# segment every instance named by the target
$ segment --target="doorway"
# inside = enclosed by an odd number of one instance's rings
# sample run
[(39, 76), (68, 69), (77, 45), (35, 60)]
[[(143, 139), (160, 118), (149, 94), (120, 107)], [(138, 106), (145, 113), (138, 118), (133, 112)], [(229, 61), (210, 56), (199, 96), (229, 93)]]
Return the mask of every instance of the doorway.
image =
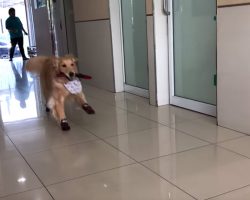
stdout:
[(1, 65), (0, 74), (0, 104), (1, 122), (11, 122), (21, 120), (34, 118), (38, 117), (40, 108), (39, 97), (38, 99), (39, 92), (35, 89), (38, 88), (38, 82), (36, 78), (30, 74), (26, 72), (25, 67), (25, 61), (23, 61), (18, 45), (16, 46), (13, 60), (11, 63), (9, 60), (9, 50), (11, 46), (9, 33), (5, 26), (5, 21), (9, 16), (8, 12), (10, 8), (14, 8), (16, 12), (16, 15), (21, 21), (25, 30), (28, 31), (28, 36), (23, 35), (24, 42), (24, 46), (25, 56), (30, 55), (27, 48), (35, 44), (33, 39), (34, 35), (32, 29), (33, 24), (32, 19), (32, 12), (30, 12), (30, 8), (27, 0), (14, 0), (10, 1), (6, 0), (0, 0), (0, 67)]
[[(10, 42), (10, 38), (8, 30), (5, 27), (5, 22), (8, 17), (9, 17), (8, 10), (12, 7), (16, 10), (16, 14), (19, 18), (21, 21), (25, 30), (29, 31), (27, 27), (28, 23), (27, 17), (26, 14), (26, 10), (25, 1), (23, 0), (14, 0), (10, 1), (6, 0), (0, 0), (0, 59), (3, 61), (9, 59), (9, 50), (11, 46)], [(28, 55), (27, 52), (27, 48), (29, 45), (29, 37), (24, 35), (24, 45), (25, 54)], [(15, 49), (14, 56), (14, 58), (18, 58), (22, 56), (17, 45)]]
[(171, 104), (203, 113), (214, 116), (216, 116), (216, 37), (216, 0), (165, 0), (170, 10), (168, 17), (168, 24), (170, 32), (169, 36), (170, 50), (170, 102)]
[(124, 85), (125, 91), (141, 96), (149, 98), (149, 74), (148, 70), (147, 39), (147, 25), (146, 4), (146, 0), (121, 0), (121, 12), (123, 43), (124, 67)]

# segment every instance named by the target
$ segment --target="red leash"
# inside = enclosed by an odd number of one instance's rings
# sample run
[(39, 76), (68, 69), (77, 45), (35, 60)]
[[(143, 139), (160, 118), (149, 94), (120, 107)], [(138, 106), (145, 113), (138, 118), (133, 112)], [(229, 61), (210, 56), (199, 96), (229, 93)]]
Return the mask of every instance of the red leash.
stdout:
[[(92, 77), (88, 75), (80, 73), (76, 73), (75, 76), (78, 78), (80, 78), (88, 80), (92, 79)], [(64, 77), (68, 79), (68, 77), (63, 73), (61, 72), (55, 76), (60, 77)]]
[(78, 74), (77, 72), (76, 77), (89, 80), (93, 78), (92, 77), (88, 75), (79, 73)]

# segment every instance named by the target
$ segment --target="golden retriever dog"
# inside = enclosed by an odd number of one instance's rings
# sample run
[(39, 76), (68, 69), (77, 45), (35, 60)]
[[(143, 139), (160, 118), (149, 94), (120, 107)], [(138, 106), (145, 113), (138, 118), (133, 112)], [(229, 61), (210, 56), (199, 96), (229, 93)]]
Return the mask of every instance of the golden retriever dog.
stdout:
[(45, 99), (46, 105), (46, 111), (51, 111), (53, 116), (60, 124), (62, 130), (69, 130), (70, 128), (65, 114), (64, 105), (66, 98), (73, 97), (80, 106), (89, 114), (94, 114), (95, 112), (92, 107), (88, 104), (82, 89), (81, 83), (77, 77), (78, 74), (77, 69), (76, 60), (72, 55), (67, 55), (63, 57), (50, 57), (40, 56), (32, 58), (27, 62), (26, 66), (26, 70), (32, 73), (36, 73), (40, 76), (40, 80), (42, 93)]

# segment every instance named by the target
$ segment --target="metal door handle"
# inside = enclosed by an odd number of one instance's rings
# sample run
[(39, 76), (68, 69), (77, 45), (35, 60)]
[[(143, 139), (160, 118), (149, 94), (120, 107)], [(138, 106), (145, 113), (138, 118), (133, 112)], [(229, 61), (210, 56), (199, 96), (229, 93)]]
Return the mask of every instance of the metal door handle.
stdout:
[(168, 0), (163, 0), (163, 10), (166, 15), (170, 15), (170, 11), (168, 9)]

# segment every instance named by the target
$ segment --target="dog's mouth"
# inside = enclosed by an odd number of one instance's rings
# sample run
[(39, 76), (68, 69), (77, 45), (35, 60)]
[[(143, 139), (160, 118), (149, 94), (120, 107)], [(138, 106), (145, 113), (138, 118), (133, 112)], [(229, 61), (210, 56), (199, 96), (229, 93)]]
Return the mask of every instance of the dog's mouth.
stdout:
[(58, 75), (57, 73), (57, 77), (64, 77), (68, 79), (70, 81), (75, 80), (73, 79), (77, 76), (76, 75), (74, 72), (68, 72), (70, 73), (66, 74), (62, 72), (61, 71)]
[(69, 72), (68, 74), (64, 74), (66, 78), (70, 81), (74, 80), (74, 79), (76, 76), (77, 75), (73, 72)]
[(68, 77), (71, 81), (72, 80), (74, 79), (76, 74), (73, 72), (69, 72)]

